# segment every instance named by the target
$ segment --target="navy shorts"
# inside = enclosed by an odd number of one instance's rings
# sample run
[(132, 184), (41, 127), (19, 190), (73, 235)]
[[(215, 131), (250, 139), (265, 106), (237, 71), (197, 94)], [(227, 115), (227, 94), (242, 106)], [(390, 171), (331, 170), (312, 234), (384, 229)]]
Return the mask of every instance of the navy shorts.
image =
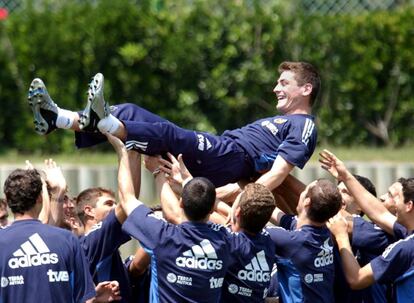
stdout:
[[(151, 155), (162, 155), (169, 152), (175, 156), (182, 153), (184, 162), (191, 173), (194, 177), (206, 177), (217, 187), (230, 183), (238, 182), (241, 179), (249, 179), (254, 172), (252, 164), (245, 151), (230, 138), (225, 136), (218, 136), (203, 132), (198, 132), (179, 127), (173, 123), (158, 116), (134, 104), (127, 104), (117, 105), (111, 108), (111, 113), (120, 120), (125, 126), (128, 135), (125, 143), (128, 149), (134, 149), (141, 153)], [(80, 148), (91, 146), (106, 141), (106, 137), (98, 133), (76, 132), (76, 145)]]

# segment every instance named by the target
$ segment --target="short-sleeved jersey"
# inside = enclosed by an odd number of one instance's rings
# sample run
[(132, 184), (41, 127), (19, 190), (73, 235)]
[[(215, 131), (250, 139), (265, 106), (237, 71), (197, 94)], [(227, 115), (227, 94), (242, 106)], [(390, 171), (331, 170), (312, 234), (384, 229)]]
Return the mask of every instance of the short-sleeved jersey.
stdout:
[(95, 283), (115, 280), (119, 282), (122, 299), (121, 302), (129, 302), (130, 295), (130, 291), (128, 274), (120, 255), (118, 249), (120, 246), (130, 240), (129, 235), (122, 231), (122, 226), (117, 219), (113, 209), (104, 220), (97, 224), (84, 236), (80, 236), (80, 242), (89, 263), (89, 269)]
[(37, 220), (18, 220), (8, 227), (0, 231), (0, 302), (17, 302), (21, 303), (44, 302), (48, 303), (63, 302), (83, 302), (95, 296), (94, 284), (88, 270), (87, 262), (78, 240), (73, 234), (66, 230), (41, 223)]
[(269, 289), (272, 269), (275, 262), (275, 247), (267, 231), (263, 231), (255, 236), (244, 233), (232, 233), (231, 236), (232, 245), (237, 252), (234, 256), (234, 263), (229, 267), (225, 277), (222, 293), (221, 302), (262, 302), (267, 295)]
[(234, 251), (229, 240), (229, 233), (224, 227), (216, 224), (208, 223), (185, 222), (178, 225), (168, 223), (154, 215), (145, 205), (140, 205), (131, 213), (123, 226), (124, 230), (133, 237), (139, 240), (143, 247), (151, 257), (151, 279), (150, 302), (218, 302), (220, 297), (226, 271), (231, 263)]
[[(412, 233), (403, 239), (393, 243), (387, 247), (381, 255), (374, 259), (370, 262), (373, 272), (375, 281), (385, 283), (390, 283), (394, 282), (397, 278), (401, 276), (405, 273), (409, 271), (414, 269), (414, 234)], [(396, 229), (394, 224), (394, 230)]]
[[(286, 230), (283, 226), (294, 228), (296, 224), (293, 224), (296, 220), (291, 216), (284, 215), (281, 221), (281, 227), (269, 227), (266, 229), (271, 237), (276, 246), (276, 254), (281, 257), (281, 260), (289, 261), (280, 265), (290, 266), (289, 270), (293, 272), (297, 272), (300, 279), (299, 283), (296, 281), (282, 281), (283, 273), (279, 274), (283, 270), (283, 266), (278, 266), (278, 277), (281, 289), (280, 296), (284, 302), (292, 302), (290, 296), (283, 297), (282, 285), (285, 283), (284, 289), (294, 289), (296, 298), (302, 296), (302, 302), (334, 302), (333, 287), (334, 275), (335, 271), (334, 266), (333, 245), (330, 232), (326, 227), (317, 227), (309, 225), (305, 225), (298, 229)], [(289, 284), (293, 282), (295, 284), (293, 287)]]
[(395, 222), (393, 226), (393, 231), (395, 239), (398, 240), (404, 239), (411, 234), (410, 233), (404, 226), (397, 222)]
[(317, 140), (317, 133), (314, 122), (314, 117), (310, 115), (300, 114), (292, 114), (294, 115), (277, 116), (261, 119), (238, 129), (223, 132), (223, 136), (227, 136), (233, 138), (249, 155), (253, 162), (256, 171), (260, 173), (270, 170), (274, 161), (278, 155), (291, 164), (302, 169), (306, 163), (313, 154)]
[(393, 236), (387, 233), (378, 226), (372, 222), (365, 220), (359, 216), (354, 216), (353, 220), (352, 247), (357, 253), (358, 261), (361, 266), (368, 264), (371, 260), (381, 254), (385, 249), (387, 247), (396, 240)]

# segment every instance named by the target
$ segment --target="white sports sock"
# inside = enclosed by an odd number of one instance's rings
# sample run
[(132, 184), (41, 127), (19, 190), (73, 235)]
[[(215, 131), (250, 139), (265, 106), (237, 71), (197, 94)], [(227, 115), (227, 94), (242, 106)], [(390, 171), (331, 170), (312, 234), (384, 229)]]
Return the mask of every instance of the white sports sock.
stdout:
[(120, 120), (119, 120), (111, 114), (110, 115), (99, 121), (97, 126), (99, 130), (103, 133), (108, 132), (111, 134), (113, 134), (120, 128), (122, 124)]
[(74, 121), (75, 113), (69, 110), (62, 109), (58, 108), (58, 113), (56, 121), (56, 127), (59, 128), (66, 129), (70, 129), (72, 126)]

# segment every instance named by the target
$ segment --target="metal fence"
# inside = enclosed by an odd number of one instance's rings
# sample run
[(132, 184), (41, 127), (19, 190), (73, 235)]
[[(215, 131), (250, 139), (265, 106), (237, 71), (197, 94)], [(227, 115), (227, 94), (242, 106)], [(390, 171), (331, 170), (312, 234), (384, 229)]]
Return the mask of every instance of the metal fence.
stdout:
[[(63, 173), (67, 181), (70, 194), (75, 195), (86, 188), (98, 186), (105, 187), (117, 192), (117, 167), (112, 165), (87, 166), (83, 165), (63, 165), (62, 166)], [(391, 184), (400, 177), (414, 177), (414, 163), (382, 163), (360, 162), (347, 162), (347, 167), (354, 173), (367, 177), (373, 182), (377, 189), (378, 194), (384, 193)], [(303, 170), (296, 169), (292, 172), (298, 179), (307, 184), (318, 178), (330, 178), (330, 175), (325, 171), (316, 163), (308, 163)], [(155, 188), (152, 175), (145, 170), (142, 170), (140, 199), (149, 204), (157, 203), (157, 198), (155, 195)], [(0, 188), (2, 194), (3, 192), (3, 184), (9, 173), (18, 166), (15, 165), (2, 165), (0, 168)], [(35, 163), (35, 167), (39, 167)]]
[[(301, 6), (309, 13), (331, 14), (352, 13), (360, 13), (365, 11), (393, 9), (405, 4), (414, 4), (414, 0), (299, 0), (295, 1), (291, 1), (291, 4), (297, 6)], [(6, 8), (10, 12), (12, 12), (25, 4), (26, 0), (0, 0), (0, 8), (2, 7)], [(155, 7), (162, 7), (164, 0), (152, 0)], [(43, 0), (32, 0), (33, 3), (39, 3)], [(54, 0), (57, 3), (64, 0)], [(138, 3), (141, 1), (135, 0), (130, 0)], [(98, 0), (88, 0), (95, 2)], [(190, 3), (193, 1), (189, 0), (187, 1)], [(282, 2), (286, 0), (278, 0)], [(258, 0), (250, 0), (253, 1), (260, 1)], [(267, 0), (259, 0), (262, 1), (269, 1)]]

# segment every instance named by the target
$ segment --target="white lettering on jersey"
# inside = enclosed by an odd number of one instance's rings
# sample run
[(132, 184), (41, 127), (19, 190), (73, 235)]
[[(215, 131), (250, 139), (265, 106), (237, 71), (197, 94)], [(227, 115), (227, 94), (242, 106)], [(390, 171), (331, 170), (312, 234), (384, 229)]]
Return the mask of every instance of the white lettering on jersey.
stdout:
[(266, 282), (270, 281), (270, 268), (266, 261), (265, 253), (262, 249), (262, 251), (258, 252), (255, 257), (253, 257), (250, 263), (246, 265), (244, 269), (238, 272), (238, 278), (241, 280), (245, 280), (259, 282)]
[(224, 278), (216, 278), (212, 277), (209, 279), (210, 285), (210, 287), (211, 289), (216, 288), (221, 288), (223, 284), (224, 280)]
[(202, 241), (201, 240), (200, 245), (195, 245), (189, 250), (185, 251), (181, 257), (176, 257), (176, 265), (180, 267), (190, 268), (195, 269), (214, 270), (218, 270), (222, 269), (223, 265), (222, 260), (218, 260), (216, 253), (214, 249), (209, 240), (206, 239)]
[(47, 273), (47, 274), (49, 278), (49, 282), (68, 282), (69, 280), (69, 275), (67, 271), (52, 271), (50, 268)]
[(19, 275), (17, 276), (1, 277), (1, 287), (4, 288), (9, 286), (20, 285), (24, 285), (24, 277), (21, 275)]
[(274, 124), (269, 121), (265, 120), (266, 121), (262, 121), (261, 124), (262, 127), (266, 127), (272, 134), (272, 135), (276, 135), (278, 133), (278, 129), (277, 128)]
[(329, 243), (329, 238), (327, 238), (324, 243), (320, 248), (321, 248), (321, 250), (318, 254), (318, 257), (314, 259), (314, 266), (318, 268), (321, 267), (327, 266), (328, 265), (333, 264), (333, 246), (330, 246)]
[(44, 265), (50, 264), (54, 264), (58, 263), (58, 255), (55, 253), (51, 253), (49, 249), (45, 243), (37, 233), (36, 233), (29, 237), (29, 240), (20, 245), (20, 248), (13, 253), (14, 257), (9, 259), (8, 263), (9, 267), (13, 269)]

